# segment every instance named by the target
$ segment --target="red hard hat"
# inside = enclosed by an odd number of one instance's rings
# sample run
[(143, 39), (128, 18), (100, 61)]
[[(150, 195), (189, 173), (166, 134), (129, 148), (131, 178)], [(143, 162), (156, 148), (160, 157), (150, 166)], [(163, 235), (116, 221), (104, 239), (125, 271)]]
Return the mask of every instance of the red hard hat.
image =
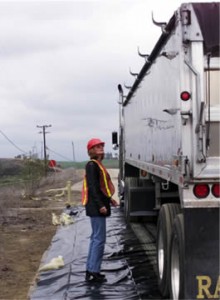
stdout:
[(92, 138), (94, 139), (89, 140), (87, 144), (87, 150), (89, 150), (95, 146), (98, 145), (102, 144), (104, 147), (105, 143), (104, 142), (97, 138)]

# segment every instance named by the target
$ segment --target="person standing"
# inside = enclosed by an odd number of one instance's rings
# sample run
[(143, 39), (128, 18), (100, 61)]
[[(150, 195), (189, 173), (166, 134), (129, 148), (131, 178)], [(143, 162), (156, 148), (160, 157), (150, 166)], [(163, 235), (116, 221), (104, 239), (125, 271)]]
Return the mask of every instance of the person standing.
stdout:
[(115, 191), (115, 189), (109, 174), (104, 166), (103, 167), (102, 161), (104, 157), (104, 142), (97, 138), (94, 138), (88, 141), (87, 146), (88, 154), (91, 160), (86, 164), (85, 171), (85, 175), (83, 183), (82, 196), (82, 203), (85, 207), (86, 213), (90, 218), (92, 232), (91, 234), (89, 248), (86, 266), (86, 273), (85, 280), (91, 282), (106, 282), (105, 275), (100, 273), (101, 266), (103, 257), (106, 238), (106, 217), (111, 216), (111, 205), (116, 206), (119, 204), (112, 197)]

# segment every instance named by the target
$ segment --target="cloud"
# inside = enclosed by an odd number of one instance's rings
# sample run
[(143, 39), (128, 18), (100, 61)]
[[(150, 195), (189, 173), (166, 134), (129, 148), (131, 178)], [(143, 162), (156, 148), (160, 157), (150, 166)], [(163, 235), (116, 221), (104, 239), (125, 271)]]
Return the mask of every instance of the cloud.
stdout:
[[(152, 25), (151, 16), (151, 11), (155, 12), (155, 19), (161, 21), (168, 21), (174, 11), (179, 5), (180, 1), (175, 0), (167, 2), (161, 1), (150, 2), (144, 0), (130, 1), (109, 0), (104, 1), (0, 1), (0, 129), (21, 148), (28, 152), (37, 149), (40, 155), (42, 146), (42, 135), (38, 133), (37, 125), (52, 124), (47, 137), (48, 147), (65, 157), (72, 157), (72, 142), (74, 142), (77, 160), (87, 159), (86, 146), (87, 140), (93, 137), (98, 137), (106, 141), (106, 150), (111, 152), (111, 132), (118, 129), (118, 96), (117, 85), (125, 83), (130, 86), (135, 80), (129, 73), (129, 68), (135, 72), (139, 72), (144, 63), (144, 59), (138, 56), (137, 51), (138, 45), (142, 53), (150, 53), (161, 32), (159, 28)], [(13, 157), (18, 154), (18, 149), (12, 146), (4, 136), (0, 134), (1, 157)], [(54, 158), (59, 160), (59, 156), (51, 152)]]

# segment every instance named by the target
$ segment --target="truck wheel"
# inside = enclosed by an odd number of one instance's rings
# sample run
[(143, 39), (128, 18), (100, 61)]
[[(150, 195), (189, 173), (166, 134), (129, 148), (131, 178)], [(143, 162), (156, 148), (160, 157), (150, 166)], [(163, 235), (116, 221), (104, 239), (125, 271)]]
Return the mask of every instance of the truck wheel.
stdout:
[(132, 187), (136, 187), (137, 185), (137, 178), (131, 177), (127, 177), (126, 179), (125, 177), (125, 182), (124, 199), (124, 214), (126, 222), (126, 223), (130, 223), (131, 222), (130, 209), (130, 188)]
[(184, 221), (183, 216), (184, 215), (181, 214), (177, 215), (174, 223), (171, 238), (170, 259), (170, 293), (171, 299), (184, 299)]
[(176, 203), (169, 203), (163, 205), (160, 211), (157, 227), (157, 261), (158, 279), (158, 283), (159, 289), (163, 297), (167, 297), (169, 294), (169, 276), (170, 264), (169, 259), (170, 247), (170, 243), (173, 223), (176, 215), (180, 212), (180, 205)]

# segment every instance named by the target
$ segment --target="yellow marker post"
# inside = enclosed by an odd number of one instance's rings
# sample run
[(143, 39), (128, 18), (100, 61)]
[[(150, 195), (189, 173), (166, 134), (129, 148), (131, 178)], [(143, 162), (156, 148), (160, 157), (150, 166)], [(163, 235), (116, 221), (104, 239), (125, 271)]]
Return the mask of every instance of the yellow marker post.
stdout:
[(67, 199), (70, 204), (71, 201), (71, 194), (72, 196), (71, 187), (71, 181), (67, 181), (67, 187), (66, 185), (67, 193)]

